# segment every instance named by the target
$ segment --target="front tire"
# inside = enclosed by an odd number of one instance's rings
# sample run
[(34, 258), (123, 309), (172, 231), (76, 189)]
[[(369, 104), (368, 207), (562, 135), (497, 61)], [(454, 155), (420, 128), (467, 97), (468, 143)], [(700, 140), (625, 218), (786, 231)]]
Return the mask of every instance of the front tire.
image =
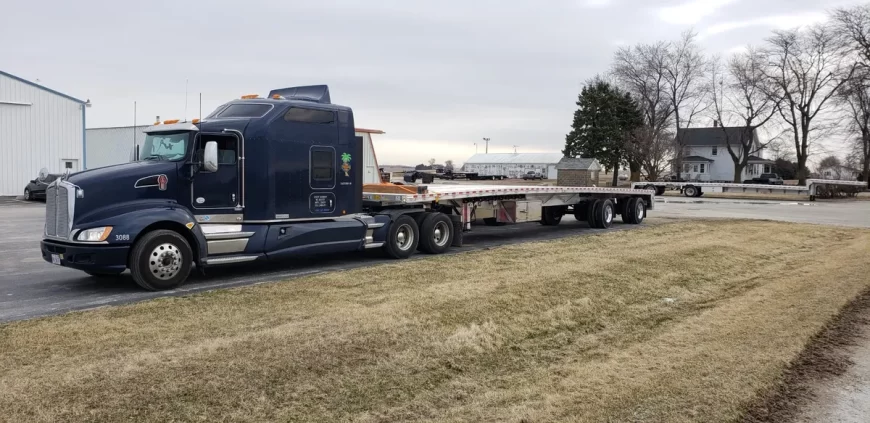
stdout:
[(388, 256), (397, 259), (404, 259), (410, 257), (417, 249), (419, 242), (419, 229), (414, 219), (406, 215), (402, 215), (393, 221), (389, 229), (386, 242), (383, 247)]
[(135, 244), (130, 256), (130, 270), (134, 280), (139, 286), (147, 290), (154, 291), (172, 289), (182, 285), (186, 280), (192, 267), (193, 257), (192, 249), (186, 239), (177, 232), (169, 230), (157, 230), (145, 234)]

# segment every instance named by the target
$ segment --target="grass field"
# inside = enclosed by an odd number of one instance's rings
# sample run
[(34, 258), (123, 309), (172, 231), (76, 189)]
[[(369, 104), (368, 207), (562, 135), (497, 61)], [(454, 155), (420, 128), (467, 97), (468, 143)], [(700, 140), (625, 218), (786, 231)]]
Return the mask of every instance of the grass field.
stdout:
[(809, 339), (849, 301), (870, 287), (870, 231), (756, 221), (711, 221), (653, 225), (637, 230), (527, 244), (320, 275), (287, 282), (161, 300), (0, 325), (0, 421), (344, 421), (367, 422), (419, 421), (598, 422), (607, 421), (718, 422), (737, 420), (756, 399), (774, 389), (788, 363), (800, 353)]

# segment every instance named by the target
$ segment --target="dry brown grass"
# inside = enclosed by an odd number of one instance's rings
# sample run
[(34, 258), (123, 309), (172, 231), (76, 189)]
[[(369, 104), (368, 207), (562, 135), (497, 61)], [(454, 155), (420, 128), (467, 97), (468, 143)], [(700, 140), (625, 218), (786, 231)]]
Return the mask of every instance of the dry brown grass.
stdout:
[(283, 283), (172, 298), (0, 326), (0, 420), (21, 421), (386, 421), (655, 421), (731, 421), (778, 382), (786, 365), (840, 308), (870, 285), (870, 231), (768, 222), (714, 221), (658, 225), (638, 230), (516, 246), (320, 275)]

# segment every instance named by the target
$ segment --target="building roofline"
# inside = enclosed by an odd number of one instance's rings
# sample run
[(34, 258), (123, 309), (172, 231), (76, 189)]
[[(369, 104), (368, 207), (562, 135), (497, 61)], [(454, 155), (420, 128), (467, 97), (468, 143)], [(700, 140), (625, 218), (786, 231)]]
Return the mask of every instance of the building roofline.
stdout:
[(154, 125), (152, 124), (147, 124), (143, 125), (139, 125), (135, 126), (131, 125), (118, 126), (102, 127), (91, 127), (85, 129), (89, 130), (108, 129), (118, 129), (139, 128), (146, 128)]
[(84, 101), (66, 94), (60, 92), (22, 78), (8, 73), (4, 71), (0, 70), (0, 75), (6, 76), (13, 79), (26, 84), (60, 96), (79, 103), (82, 104), (86, 104), (86, 101)]

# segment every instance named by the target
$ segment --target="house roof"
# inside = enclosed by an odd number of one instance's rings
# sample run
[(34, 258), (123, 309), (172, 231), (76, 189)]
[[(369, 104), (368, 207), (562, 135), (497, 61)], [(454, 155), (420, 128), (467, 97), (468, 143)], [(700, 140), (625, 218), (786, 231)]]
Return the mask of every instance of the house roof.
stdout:
[(688, 156), (683, 159), (683, 162), (714, 162), (714, 160), (710, 159), (700, 156)]
[(51, 93), (68, 99), (77, 102), (81, 104), (85, 104), (87, 102), (71, 96), (51, 89), (41, 85), (22, 78), (8, 73), (0, 70), (0, 75), (2, 75), (23, 83), (46, 91)]
[(556, 166), (556, 170), (589, 170), (593, 171), (600, 170), (600, 165), (597, 159), (587, 158), (575, 158), (565, 157), (560, 160)]
[(475, 154), (465, 161), (465, 164), (554, 164), (559, 162), (563, 156), (561, 153), (488, 153), (484, 154)]
[(775, 162), (770, 160), (759, 157), (758, 156), (750, 155), (748, 159), (748, 163), (773, 164), (775, 164)]
[[(729, 140), (733, 143), (739, 143), (740, 138), (745, 128), (741, 127), (708, 127), (704, 128), (682, 128), (678, 130), (678, 136), (680, 136), (682, 145), (687, 146), (726, 146)], [(726, 141), (726, 132), (728, 138)]]

